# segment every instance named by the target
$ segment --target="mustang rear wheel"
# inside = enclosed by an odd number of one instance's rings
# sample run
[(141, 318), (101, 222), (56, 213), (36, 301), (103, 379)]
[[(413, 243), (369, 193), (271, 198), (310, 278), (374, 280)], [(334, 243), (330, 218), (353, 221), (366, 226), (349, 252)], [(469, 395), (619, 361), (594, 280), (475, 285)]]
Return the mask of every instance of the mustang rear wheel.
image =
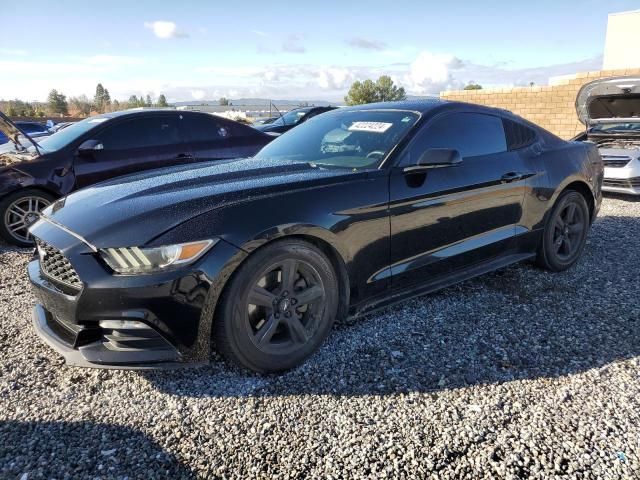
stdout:
[(23, 247), (29, 247), (33, 245), (33, 240), (28, 232), (28, 227), (38, 219), (39, 212), (51, 204), (55, 198), (51, 195), (36, 189), (26, 189), (9, 195), (0, 201), (0, 236), (12, 244)]
[(543, 235), (543, 239), (537, 258), (539, 265), (552, 271), (561, 271), (570, 268), (579, 258), (585, 245), (590, 226), (590, 219), (588, 207), (583, 195), (575, 191), (570, 190), (561, 194), (554, 207), (547, 222)]
[(330, 261), (322, 252), (309, 243), (298, 240), (282, 240), (259, 250), (245, 261), (234, 275), (224, 293), (214, 326), (214, 341), (219, 351), (227, 358), (245, 367), (258, 372), (274, 372), (289, 369), (299, 364), (315, 352), (328, 335), (337, 314), (338, 298), (338, 281)]

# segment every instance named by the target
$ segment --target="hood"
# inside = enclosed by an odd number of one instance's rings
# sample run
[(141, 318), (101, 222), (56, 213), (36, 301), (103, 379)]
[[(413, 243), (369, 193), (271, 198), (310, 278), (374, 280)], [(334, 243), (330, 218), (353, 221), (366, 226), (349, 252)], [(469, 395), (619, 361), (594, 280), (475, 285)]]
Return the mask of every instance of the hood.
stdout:
[(576, 100), (576, 110), (579, 120), (587, 126), (603, 123), (620, 122), (640, 122), (640, 77), (613, 77), (600, 79), (586, 84), (579, 90)]
[(75, 232), (98, 248), (144, 245), (152, 239), (190, 219), (212, 210), (240, 202), (252, 201), (289, 191), (340, 182), (353, 174), (351, 170), (314, 168), (307, 163), (274, 161), (258, 159), (244, 159), (228, 162), (217, 161), (149, 171), (98, 184), (76, 192), (56, 202), (44, 211), (43, 215)]
[(0, 110), (0, 131), (14, 144), (16, 149), (20, 151), (25, 151), (31, 144), (38, 151), (38, 144), (27, 134), (23, 131), (2, 112)]
[(273, 123), (269, 123), (269, 124), (256, 125), (252, 125), (253, 128), (260, 131), (265, 133), (269, 133), (271, 130), (283, 125), (274, 125)]

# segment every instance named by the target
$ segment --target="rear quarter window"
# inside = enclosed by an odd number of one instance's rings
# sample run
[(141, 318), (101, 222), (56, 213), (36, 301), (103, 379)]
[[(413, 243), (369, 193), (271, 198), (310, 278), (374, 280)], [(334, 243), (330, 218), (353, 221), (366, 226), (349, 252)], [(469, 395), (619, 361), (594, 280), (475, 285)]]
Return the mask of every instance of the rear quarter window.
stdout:
[(534, 130), (518, 122), (507, 119), (502, 119), (507, 143), (508, 150), (515, 150), (529, 146), (536, 141), (537, 135)]

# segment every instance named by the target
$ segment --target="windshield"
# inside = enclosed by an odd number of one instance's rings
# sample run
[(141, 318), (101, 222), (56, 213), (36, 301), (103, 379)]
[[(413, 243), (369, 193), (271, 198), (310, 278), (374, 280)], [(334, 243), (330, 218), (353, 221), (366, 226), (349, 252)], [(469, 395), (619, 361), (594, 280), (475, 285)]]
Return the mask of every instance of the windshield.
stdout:
[(68, 126), (47, 137), (38, 140), (38, 144), (48, 151), (56, 151), (67, 146), (73, 141), (91, 129), (110, 119), (106, 117), (91, 117)]
[(604, 133), (625, 133), (640, 134), (640, 121), (638, 122), (616, 123), (609, 123), (596, 125), (590, 128), (590, 132), (597, 133), (599, 132)]
[(323, 165), (347, 168), (362, 168), (376, 166), (397, 145), (419, 118), (417, 113), (408, 111), (388, 110), (336, 110), (313, 118), (271, 142), (257, 154), (255, 158), (305, 161), (315, 165)]
[(298, 110), (293, 110), (283, 115), (283, 116), (272, 122), (274, 126), (275, 125), (281, 126), (288, 125), (295, 125), (307, 114), (310, 109), (296, 109)]

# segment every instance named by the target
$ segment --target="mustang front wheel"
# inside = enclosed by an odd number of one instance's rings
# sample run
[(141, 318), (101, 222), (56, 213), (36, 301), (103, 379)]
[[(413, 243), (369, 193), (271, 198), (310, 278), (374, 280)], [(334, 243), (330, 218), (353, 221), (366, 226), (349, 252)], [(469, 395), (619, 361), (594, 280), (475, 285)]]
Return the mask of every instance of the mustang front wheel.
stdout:
[(245, 367), (258, 372), (272, 372), (285, 370), (300, 364), (317, 349), (328, 335), (337, 314), (338, 296), (337, 278), (331, 263), (324, 253), (309, 243), (298, 240), (284, 240), (265, 247), (249, 257), (234, 275), (224, 293), (220, 310), (215, 320), (214, 339), (219, 351), (227, 358)]

